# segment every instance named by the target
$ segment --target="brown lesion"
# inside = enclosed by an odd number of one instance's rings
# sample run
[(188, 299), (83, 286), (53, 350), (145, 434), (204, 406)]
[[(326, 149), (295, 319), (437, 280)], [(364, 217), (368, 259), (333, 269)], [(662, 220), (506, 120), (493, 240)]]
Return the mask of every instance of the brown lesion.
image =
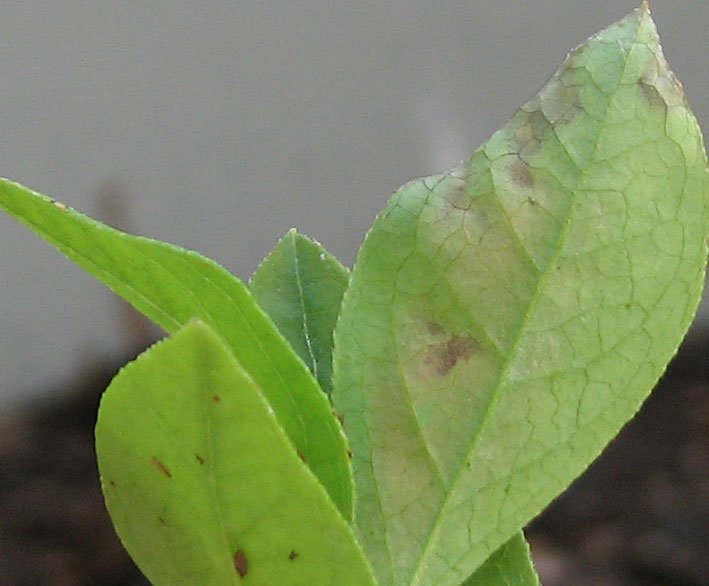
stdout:
[(481, 349), (478, 342), (466, 335), (454, 335), (447, 340), (436, 344), (429, 345), (424, 361), (429, 366), (440, 376), (447, 376), (451, 371), (459, 362), (468, 360)]
[(530, 166), (523, 161), (519, 157), (515, 157), (512, 161), (508, 168), (511, 179), (519, 186), (530, 190), (534, 185), (534, 178), (531, 171)]
[(570, 85), (564, 82), (563, 76), (551, 81), (547, 87), (543, 90), (540, 100), (541, 111), (549, 123), (553, 126), (563, 126), (568, 124), (574, 120), (583, 109), (580, 92), (580, 88), (576, 85)]
[(245, 577), (248, 572), (248, 562), (247, 558), (243, 549), (239, 549), (235, 552), (234, 559), (234, 567), (237, 572), (241, 578)]
[(652, 107), (665, 107), (666, 103), (656, 86), (649, 83), (643, 78), (639, 78), (637, 82), (638, 86), (641, 90), (641, 94), (648, 104)]
[(172, 474), (162, 461), (161, 461), (156, 457), (152, 457), (152, 464), (157, 470), (168, 478), (172, 478)]
[(464, 177), (466, 178), (452, 178), (451, 180), (442, 194), (443, 198), (455, 209), (465, 211), (470, 209), (472, 205), (471, 197), (468, 192), (469, 176)]

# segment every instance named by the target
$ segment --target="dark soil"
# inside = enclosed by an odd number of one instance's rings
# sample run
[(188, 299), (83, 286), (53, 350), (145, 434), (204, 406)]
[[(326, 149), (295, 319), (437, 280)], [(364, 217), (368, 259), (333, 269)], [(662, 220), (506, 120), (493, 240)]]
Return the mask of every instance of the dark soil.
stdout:
[[(531, 525), (528, 532), (543, 586), (709, 586), (709, 368), (705, 359), (708, 342), (686, 344), (643, 409), (584, 476)], [(0, 423), (0, 585), (5, 586), (142, 586), (148, 584), (124, 552), (113, 531), (102, 502), (93, 452), (93, 430), (99, 397), (119, 364), (95, 364), (90, 372), (71, 385), (47, 394), (59, 399), (2, 416)]]

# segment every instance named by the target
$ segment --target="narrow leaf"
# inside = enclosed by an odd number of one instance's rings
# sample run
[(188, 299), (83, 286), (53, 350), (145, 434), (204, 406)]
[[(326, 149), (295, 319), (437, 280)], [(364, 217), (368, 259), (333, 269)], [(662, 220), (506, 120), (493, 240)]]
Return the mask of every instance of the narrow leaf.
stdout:
[(331, 388), (332, 334), (337, 318), (343, 294), (350, 278), (346, 268), (320, 245), (291, 229), (264, 260), (253, 275), (249, 285), (251, 292), (258, 303), (263, 308), (311, 371), (324, 391), (329, 394)]
[(97, 454), (106, 503), (119, 536), (143, 572), (155, 586), (219, 586), (245, 584), (253, 586), (283, 584), (374, 586), (372, 575), (351, 530), (322, 487), (295, 451), (256, 382), (248, 375), (216, 333), (203, 322), (193, 321), (121, 370), (102, 398), (96, 432)]
[(126, 234), (113, 229), (13, 182), (0, 179), (0, 207), (29, 227), (169, 332), (173, 332), (195, 316), (214, 327), (228, 344), (241, 365), (260, 386), (292, 442), (324, 486), (344, 516), (349, 519), (352, 513), (352, 484), (346, 444), (338, 424), (333, 418), (328, 400), (304, 365), (257, 304), (243, 283), (216, 263), (198, 254), (166, 243)]
[(678, 81), (667, 68), (647, 5), (574, 50), (548, 84), (469, 160), (448, 173), (414, 182), (398, 191), (376, 221), (359, 254), (335, 333), (333, 400), (344, 421), (354, 454), (357, 525), (360, 539), (382, 586), (452, 586), (459, 583), (542, 509), (580, 473), (635, 412), (665, 368), (692, 319), (700, 297), (706, 253), (705, 208), (708, 175), (701, 134)]

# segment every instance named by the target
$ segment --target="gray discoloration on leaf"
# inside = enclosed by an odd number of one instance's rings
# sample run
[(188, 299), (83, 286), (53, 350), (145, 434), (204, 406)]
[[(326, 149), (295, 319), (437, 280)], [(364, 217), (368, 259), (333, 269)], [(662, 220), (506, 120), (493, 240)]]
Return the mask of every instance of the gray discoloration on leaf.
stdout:
[(553, 125), (562, 125), (570, 123), (582, 110), (578, 87), (566, 85), (563, 80), (560, 78), (552, 81), (542, 93), (540, 97), (541, 110), (547, 120)]
[(534, 185), (534, 178), (531, 171), (530, 166), (523, 161), (518, 157), (513, 157), (508, 167), (512, 180), (519, 186), (525, 188), (532, 188)]
[(666, 107), (666, 103), (656, 87), (647, 83), (641, 78), (638, 82), (638, 86), (644, 99), (653, 107)]
[(440, 323), (434, 322), (427, 322), (427, 330), (430, 335), (435, 336), (439, 336), (444, 334), (444, 330)]

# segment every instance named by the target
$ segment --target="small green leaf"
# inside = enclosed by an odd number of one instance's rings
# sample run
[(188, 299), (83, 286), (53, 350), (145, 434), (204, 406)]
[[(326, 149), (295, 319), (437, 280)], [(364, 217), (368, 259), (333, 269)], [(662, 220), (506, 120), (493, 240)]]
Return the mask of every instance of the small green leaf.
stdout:
[(162, 242), (126, 234), (99, 223), (59, 203), (8, 180), (0, 179), (0, 207), (29, 227), (169, 332), (175, 331), (192, 318), (198, 317), (213, 327), (225, 340), (242, 366), (260, 386), (293, 444), (325, 487), (343, 515), (350, 520), (352, 513), (352, 481), (345, 440), (338, 424), (333, 419), (329, 402), (310, 373), (255, 301), (244, 284), (218, 264), (196, 253)]
[(293, 448), (260, 389), (213, 330), (203, 322), (193, 321), (122, 369), (102, 397), (96, 431), (97, 454), (106, 503), (119, 536), (137, 564), (155, 586), (220, 586), (244, 584), (266, 586), (286, 584), (374, 586), (374, 579), (351, 530), (322, 487)]
[(332, 334), (337, 318), (343, 294), (350, 278), (346, 268), (320, 245), (291, 229), (264, 260), (253, 275), (249, 285), (251, 291), (259, 305), (263, 308), (314, 375), (325, 392), (329, 394), (331, 389)]
[(342, 415), (354, 455), (357, 534), (381, 584), (388, 586), (456, 586), (543, 508), (579, 474), (636, 411), (672, 357), (694, 314), (700, 297), (706, 254), (707, 169), (701, 134), (678, 81), (667, 68), (647, 6), (637, 11), (575, 49), (549, 84), (468, 160), (448, 173), (410, 183), (398, 191), (376, 221), (359, 254), (335, 332), (333, 403)]

